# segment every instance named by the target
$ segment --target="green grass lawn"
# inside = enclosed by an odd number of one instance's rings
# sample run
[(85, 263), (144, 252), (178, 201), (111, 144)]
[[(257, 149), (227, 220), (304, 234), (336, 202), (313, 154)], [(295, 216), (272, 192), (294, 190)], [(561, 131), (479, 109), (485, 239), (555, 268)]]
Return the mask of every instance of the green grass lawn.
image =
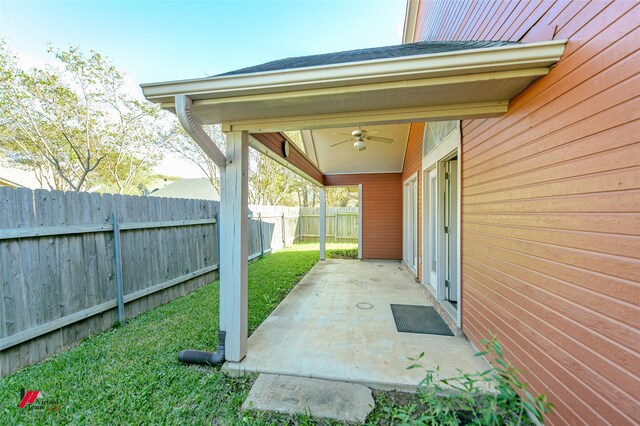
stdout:
[[(107, 424), (111, 425), (188, 424), (334, 424), (326, 421), (318, 422), (306, 416), (292, 416), (262, 413), (242, 412), (240, 407), (256, 377), (232, 378), (221, 373), (218, 367), (189, 366), (178, 363), (177, 354), (184, 349), (215, 350), (217, 343), (219, 289), (217, 281), (188, 295), (141, 315), (121, 326), (91, 337), (74, 347), (48, 360), (15, 373), (0, 380), (0, 425), (25, 424)], [(249, 333), (253, 332), (294, 286), (318, 260), (318, 243), (296, 245), (249, 264)], [(43, 391), (47, 399), (61, 405), (58, 411), (17, 408), (20, 388)], [(387, 414), (377, 406), (369, 420), (377, 424)], [(342, 244), (330, 244), (327, 250), (340, 250), (351, 247)], [(385, 402), (386, 395), (377, 395), (376, 400)]]
[[(217, 343), (219, 288), (216, 282), (140, 316), (121, 327), (112, 329), (87, 339), (78, 345), (44, 362), (24, 369), (0, 381), (0, 425), (21, 424), (179, 424), (243, 423), (240, 407), (254, 378), (228, 378), (216, 368), (181, 365), (177, 359), (178, 351), (185, 349), (215, 350)], [(291, 289), (318, 260), (317, 244), (302, 244), (267, 256), (249, 265), (249, 331), (254, 331)], [(17, 409), (21, 387), (43, 391), (47, 398), (61, 404), (58, 411)], [(245, 421), (262, 423), (261, 418), (246, 414)]]

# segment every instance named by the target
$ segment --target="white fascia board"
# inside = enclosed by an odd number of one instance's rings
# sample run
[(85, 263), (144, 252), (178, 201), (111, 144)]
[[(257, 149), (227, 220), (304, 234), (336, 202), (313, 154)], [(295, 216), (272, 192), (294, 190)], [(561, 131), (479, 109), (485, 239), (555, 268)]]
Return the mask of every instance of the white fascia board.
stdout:
[(564, 51), (566, 40), (560, 40), (525, 44), (519, 44), (468, 50), (336, 64), (256, 73), (214, 77), (170, 82), (145, 84), (141, 85), (144, 94), (147, 99), (158, 103), (171, 102), (176, 94), (184, 94), (195, 100), (290, 91), (399, 80), (404, 80), (524, 68), (549, 67), (560, 59)]
[(406, 44), (414, 42), (415, 27), (417, 22), (419, 6), (419, 0), (407, 0), (404, 25), (403, 28), (403, 43)]

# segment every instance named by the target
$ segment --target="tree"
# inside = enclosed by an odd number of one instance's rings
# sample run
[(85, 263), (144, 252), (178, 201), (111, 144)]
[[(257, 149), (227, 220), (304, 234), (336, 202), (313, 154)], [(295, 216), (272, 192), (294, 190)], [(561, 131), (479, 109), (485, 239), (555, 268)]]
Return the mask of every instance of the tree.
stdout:
[(296, 205), (293, 195), (293, 190), (295, 179), (297, 175), (271, 159), (259, 152), (251, 149), (249, 153), (250, 157), (249, 190), (249, 200), (250, 204), (264, 205)]
[(34, 173), (42, 185), (54, 189), (79, 191), (94, 188), (109, 188), (119, 193), (134, 192), (139, 183), (161, 157), (161, 153), (154, 149), (161, 134), (158, 124), (158, 108), (129, 94), (126, 90), (124, 77), (110, 62), (94, 51), (87, 57), (75, 46), (63, 51), (48, 50), (61, 63), (61, 68), (50, 66), (25, 70), (18, 67), (16, 58), (8, 50), (4, 42), (0, 41), (0, 135), (3, 139), (0, 154), (11, 164)]
[(334, 207), (354, 207), (358, 205), (358, 193), (357, 188), (341, 187), (329, 187), (326, 193), (326, 200), (327, 206)]

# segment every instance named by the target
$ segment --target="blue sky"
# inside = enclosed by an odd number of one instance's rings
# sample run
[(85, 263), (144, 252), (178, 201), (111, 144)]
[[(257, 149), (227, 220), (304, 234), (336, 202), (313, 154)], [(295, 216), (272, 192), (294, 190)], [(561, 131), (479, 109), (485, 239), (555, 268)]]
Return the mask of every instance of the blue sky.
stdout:
[(406, 0), (278, 1), (51, 1), (40, 2), (0, 0), (0, 35), (6, 39), (11, 50), (36, 62), (50, 58), (46, 52), (48, 42), (58, 49), (77, 44), (84, 52), (94, 49), (109, 57), (137, 83), (202, 77), (286, 57), (378, 46), (400, 44)]

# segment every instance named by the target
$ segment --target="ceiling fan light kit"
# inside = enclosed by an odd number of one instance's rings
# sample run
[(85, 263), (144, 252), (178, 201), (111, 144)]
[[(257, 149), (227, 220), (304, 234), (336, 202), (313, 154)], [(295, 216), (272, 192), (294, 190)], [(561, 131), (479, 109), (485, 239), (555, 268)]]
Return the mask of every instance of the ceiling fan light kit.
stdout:
[[(348, 139), (332, 144), (331, 147), (337, 146), (347, 142), (353, 141), (353, 147), (359, 151), (362, 151), (366, 149), (366, 141), (374, 141), (389, 144), (393, 143), (393, 139), (375, 136), (369, 136), (367, 131), (359, 128), (352, 131), (351, 134), (352, 137)], [(373, 131), (375, 135), (378, 131)], [(337, 133), (335, 134), (344, 135), (341, 133)]]
[(366, 144), (362, 139), (358, 139), (354, 142), (353, 147), (360, 151), (367, 149), (366, 148)]

